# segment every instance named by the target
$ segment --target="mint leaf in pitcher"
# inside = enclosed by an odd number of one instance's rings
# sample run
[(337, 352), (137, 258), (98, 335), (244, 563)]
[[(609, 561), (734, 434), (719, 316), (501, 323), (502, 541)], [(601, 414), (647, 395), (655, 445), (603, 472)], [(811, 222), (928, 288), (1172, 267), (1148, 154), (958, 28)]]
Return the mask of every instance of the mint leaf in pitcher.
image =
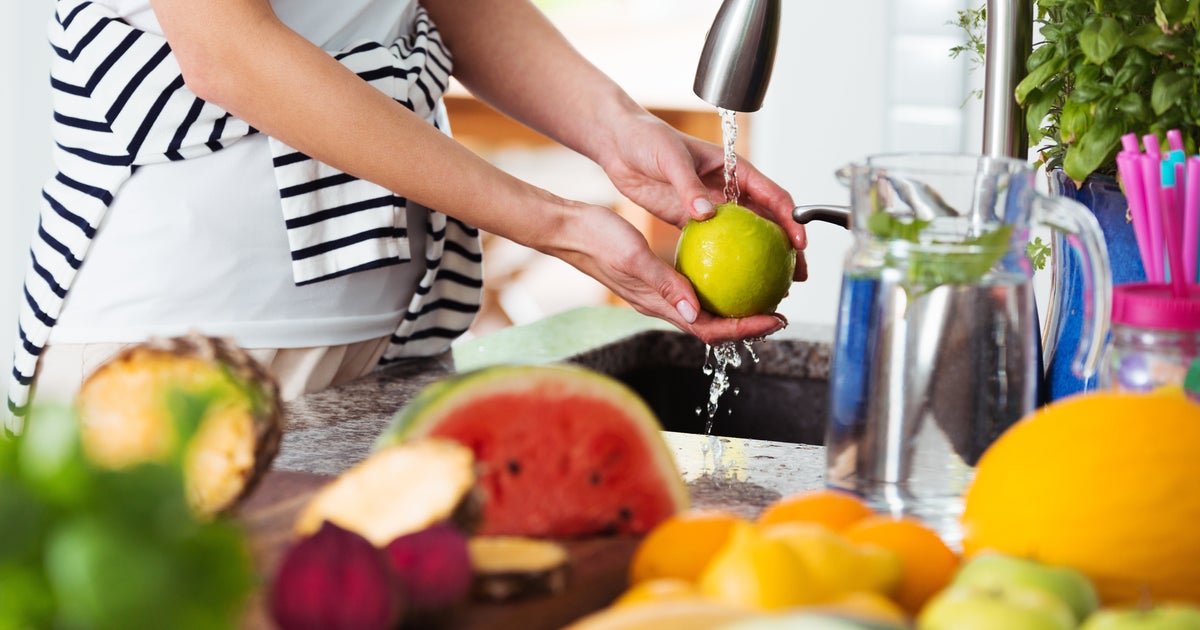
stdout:
[(1012, 226), (1004, 225), (981, 235), (956, 242), (934, 242), (933, 246), (946, 245), (966, 251), (950, 251), (946, 252), (920, 251), (913, 252), (908, 270), (908, 278), (913, 285), (929, 290), (945, 284), (972, 284), (984, 277), (1009, 249)]
[(902, 240), (918, 244), (920, 233), (930, 225), (930, 221), (913, 218), (906, 220), (896, 217), (883, 211), (871, 214), (868, 219), (868, 229), (882, 240)]
[(919, 296), (941, 285), (975, 283), (985, 276), (1009, 249), (1012, 226), (1003, 225), (977, 236), (957, 241), (921, 241), (921, 235), (933, 222), (915, 218), (907, 219), (894, 216), (885, 212), (876, 212), (868, 217), (867, 228), (883, 241), (902, 241), (919, 245), (900, 257), (889, 251), (885, 265), (906, 270), (907, 284), (914, 292), (914, 296)]

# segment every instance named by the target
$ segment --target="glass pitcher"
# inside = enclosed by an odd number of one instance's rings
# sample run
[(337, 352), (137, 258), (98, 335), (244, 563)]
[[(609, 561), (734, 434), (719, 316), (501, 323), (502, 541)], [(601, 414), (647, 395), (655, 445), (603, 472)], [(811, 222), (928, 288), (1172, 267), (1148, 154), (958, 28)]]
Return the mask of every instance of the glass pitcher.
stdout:
[(1111, 290), (1106, 253), (1098, 226), (1085, 207), (1069, 199), (1038, 194), (1032, 167), (1013, 159), (966, 155), (903, 154), (874, 156), (841, 169), (838, 175), (851, 191), (851, 207), (799, 206), (795, 213), (796, 221), (825, 220), (851, 228), (854, 240), (845, 264), (831, 368), (830, 418), (826, 438), (826, 485), (860, 494), (878, 511), (916, 516), (934, 527), (949, 543), (958, 544), (961, 500), (979, 456), (1005, 429), (1037, 406), (1039, 339), (1032, 286), (1032, 266), (1025, 252), (1034, 220), (1063, 232), (1085, 266), (1085, 317), (1075, 366), (1084, 375), (1096, 372), (1106, 334)]

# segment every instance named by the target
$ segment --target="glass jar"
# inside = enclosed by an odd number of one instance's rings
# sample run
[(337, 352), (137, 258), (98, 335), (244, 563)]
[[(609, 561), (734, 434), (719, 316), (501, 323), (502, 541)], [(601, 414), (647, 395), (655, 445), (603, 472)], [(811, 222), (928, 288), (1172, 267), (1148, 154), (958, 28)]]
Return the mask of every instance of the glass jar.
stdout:
[(1200, 287), (1192, 285), (1183, 297), (1173, 294), (1170, 285), (1162, 284), (1136, 283), (1113, 287), (1112, 341), (1100, 373), (1101, 388), (1145, 392), (1164, 386), (1195, 387), (1188, 379), (1189, 371), (1193, 374), (1192, 379), (1200, 378)]

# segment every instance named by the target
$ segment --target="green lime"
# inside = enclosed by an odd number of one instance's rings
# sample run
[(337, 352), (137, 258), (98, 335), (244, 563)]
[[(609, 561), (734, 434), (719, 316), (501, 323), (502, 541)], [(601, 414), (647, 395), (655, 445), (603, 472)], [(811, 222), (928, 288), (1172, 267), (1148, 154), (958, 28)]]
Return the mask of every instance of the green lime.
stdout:
[(690, 280), (704, 310), (723, 317), (740, 317), (773, 312), (791, 286), (796, 262), (796, 253), (783, 229), (775, 223), (742, 206), (732, 203), (718, 205), (714, 216), (704, 221), (691, 221), (684, 227), (677, 245), (675, 269)]

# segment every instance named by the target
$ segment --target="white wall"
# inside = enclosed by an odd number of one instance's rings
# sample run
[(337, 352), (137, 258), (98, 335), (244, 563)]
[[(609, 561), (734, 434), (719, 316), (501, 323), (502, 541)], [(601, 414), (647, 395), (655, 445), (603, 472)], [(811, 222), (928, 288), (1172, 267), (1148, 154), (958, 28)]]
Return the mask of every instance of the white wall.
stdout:
[(48, 49), (45, 39), (46, 22), (53, 11), (53, 0), (20, 0), (10, 3), (0, 24), (0, 116), (0, 367), (0, 393), (6, 393), (10, 357), (16, 329), (16, 307), (29, 237), (34, 227), (41, 184), (51, 171), (49, 127)]
[[(751, 158), (758, 167), (788, 189), (797, 204), (848, 204), (848, 193), (836, 180), (833, 173), (843, 165), (875, 153), (917, 151), (978, 152), (980, 148), (982, 109), (980, 102), (966, 99), (969, 90), (982, 84), (983, 69), (971, 72), (965, 58), (950, 60), (949, 51), (962, 37), (957, 28), (948, 24), (971, 0), (845, 0), (828, 4), (788, 0), (783, 3), (782, 29), (775, 70), (763, 107), (751, 120)], [(808, 226), (809, 281), (795, 285), (779, 310), (793, 322), (831, 325), (835, 322), (843, 259), (851, 241), (848, 232), (829, 224), (815, 223)]]

